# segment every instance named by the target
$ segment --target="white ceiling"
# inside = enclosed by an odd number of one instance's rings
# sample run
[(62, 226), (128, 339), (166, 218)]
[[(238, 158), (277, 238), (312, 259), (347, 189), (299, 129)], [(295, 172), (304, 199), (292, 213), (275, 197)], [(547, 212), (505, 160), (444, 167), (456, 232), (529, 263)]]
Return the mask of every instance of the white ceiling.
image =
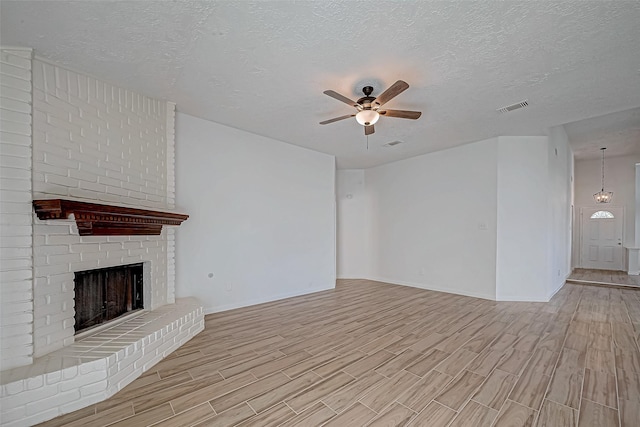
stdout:
[[(582, 120), (640, 107), (640, 1), (439, 1), (211, 1), (201, 2), (135, 1), (126, 2), (4, 1), (0, 2), (0, 42), (4, 45), (33, 47), (40, 56), (151, 96), (175, 101), (182, 112), (336, 156), (340, 168), (368, 167), (499, 135), (545, 135), (549, 126), (579, 121), (568, 127), (570, 139), (584, 159), (593, 149), (597, 158), (604, 137), (624, 140), (634, 150), (639, 147), (637, 110), (620, 120)], [(317, 122), (353, 112), (350, 107), (321, 93), (328, 88), (353, 98), (360, 97), (362, 85), (373, 85), (374, 96), (400, 78), (412, 86), (387, 104), (388, 108), (424, 111), (419, 121), (382, 117), (367, 145), (362, 127), (352, 119), (322, 126)], [(497, 114), (496, 109), (528, 98), (529, 107), (506, 114)], [(406, 143), (383, 149), (383, 144), (399, 139)]]
[(636, 108), (566, 124), (565, 129), (569, 137), (573, 152), (577, 160), (600, 158), (601, 154), (600, 150), (602, 147), (607, 148), (606, 155), (608, 157), (636, 154), (640, 154), (640, 108)]

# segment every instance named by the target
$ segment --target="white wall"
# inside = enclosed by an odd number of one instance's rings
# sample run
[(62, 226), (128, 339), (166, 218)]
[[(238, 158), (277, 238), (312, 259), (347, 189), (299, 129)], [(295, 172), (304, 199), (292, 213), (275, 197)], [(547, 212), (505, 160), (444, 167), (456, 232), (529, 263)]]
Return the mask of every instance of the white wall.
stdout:
[[(564, 128), (551, 128), (549, 137), (500, 137), (474, 143), (365, 170), (363, 180), (361, 171), (338, 171), (339, 259), (341, 277), (360, 277), (442, 291), (499, 300), (547, 301), (563, 284), (570, 271), (570, 229), (572, 156)], [(370, 259), (362, 259), (362, 252)]]
[(640, 163), (636, 163), (635, 168), (635, 243), (634, 247), (639, 248), (640, 246)]
[(178, 296), (196, 296), (204, 303), (206, 313), (214, 312), (335, 287), (336, 267), (335, 161), (333, 157), (179, 113), (176, 120), (176, 147), (177, 203), (190, 217), (177, 231), (176, 291)]
[(496, 273), (496, 296), (498, 300), (528, 300), (541, 301), (546, 300), (548, 271), (547, 251), (548, 205), (548, 180), (547, 137), (499, 137), (498, 150), (497, 248)]
[(498, 300), (546, 301), (561, 288), (571, 271), (570, 259), (571, 249), (571, 212), (572, 190), (571, 180), (572, 168), (572, 157), (566, 133), (562, 127), (550, 128), (549, 137), (499, 137), (498, 160), (498, 212), (497, 263), (496, 268), (497, 274), (496, 291)]
[(548, 198), (549, 203), (548, 256), (549, 273), (547, 298), (553, 296), (564, 284), (567, 277), (571, 274), (572, 234), (573, 227), (572, 214), (572, 208), (574, 201), (574, 188), (573, 183), (574, 167), (573, 154), (570, 147), (568, 137), (563, 126), (556, 126), (549, 129), (548, 160), (549, 171)]
[(627, 263), (627, 272), (630, 274), (636, 275), (640, 274), (640, 163), (635, 164), (635, 242), (634, 246), (627, 246), (627, 254), (628, 258)]
[(369, 265), (371, 241), (370, 213), (368, 207), (370, 199), (365, 189), (365, 170), (337, 170), (336, 175), (337, 222), (337, 245), (338, 249), (337, 266), (337, 277), (342, 278), (363, 278), (367, 276), (369, 269)]
[(372, 258), (369, 278), (389, 282), (491, 299), (495, 299), (497, 168), (497, 138), (482, 141), (365, 170), (365, 186), (371, 195), (370, 212), (375, 239), (372, 243)]
[[(612, 203), (600, 206), (620, 207), (624, 208), (624, 246), (632, 247), (636, 245), (635, 238), (636, 209), (635, 168), (636, 163), (640, 163), (640, 155), (632, 155), (613, 157), (607, 157), (605, 152), (605, 190), (614, 192)], [(601, 159), (595, 160), (576, 160), (575, 165), (575, 209), (574, 222), (576, 226), (573, 241), (573, 258), (575, 267), (580, 267), (579, 259), (580, 208), (597, 206), (592, 195), (601, 189)]]

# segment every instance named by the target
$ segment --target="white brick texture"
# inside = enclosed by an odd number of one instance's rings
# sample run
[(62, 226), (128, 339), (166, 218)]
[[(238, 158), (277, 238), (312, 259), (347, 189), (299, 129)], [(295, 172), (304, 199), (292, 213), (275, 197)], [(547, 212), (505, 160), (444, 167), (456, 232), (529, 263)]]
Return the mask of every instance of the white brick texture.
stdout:
[(0, 49), (0, 285), (0, 371), (31, 364), (33, 359), (33, 304), (32, 281), (32, 209), (31, 205), (32, 145), (31, 141), (32, 113), (32, 94), (31, 77), (32, 51), (28, 49)]
[[(32, 199), (62, 198), (171, 211), (175, 204), (175, 159), (174, 140), (175, 104), (149, 98), (33, 57), (30, 49), (2, 49), (0, 60), (0, 156), (0, 293), (1, 371), (0, 420), (2, 425), (30, 425), (105, 399), (115, 393), (204, 328), (202, 307), (193, 299), (175, 301), (175, 236), (173, 228), (164, 227), (160, 236), (79, 236), (74, 219), (40, 221), (32, 211)], [(87, 341), (74, 342), (74, 271), (143, 262), (145, 312), (93, 335)], [(113, 353), (87, 351), (87, 342), (108, 344), (117, 335), (122, 348), (112, 345)]]
[[(104, 203), (164, 210), (174, 208), (174, 104), (149, 98), (35, 58), (33, 64), (33, 198), (69, 198)], [(144, 307), (151, 310), (174, 300), (174, 233), (164, 228), (161, 236), (79, 236), (74, 221), (40, 221), (34, 216), (34, 286), (33, 290), (34, 312), (34, 357), (40, 357), (72, 343), (74, 332), (73, 323), (74, 313), (73, 286), (74, 272), (84, 270), (141, 262), (145, 263)]]
[(2, 377), (0, 400), (0, 425), (8, 427), (22, 427), (32, 425), (101, 401), (115, 394), (169, 354), (204, 329), (204, 316), (202, 306), (195, 298), (185, 298), (151, 311), (146, 311), (126, 321), (36, 360), (33, 365), (8, 371)]

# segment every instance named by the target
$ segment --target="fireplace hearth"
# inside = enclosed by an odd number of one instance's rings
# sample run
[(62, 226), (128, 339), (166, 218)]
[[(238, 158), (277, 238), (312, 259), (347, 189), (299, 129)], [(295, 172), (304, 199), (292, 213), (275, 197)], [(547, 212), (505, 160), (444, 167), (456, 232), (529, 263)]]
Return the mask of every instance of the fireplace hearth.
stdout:
[(76, 272), (74, 280), (75, 290), (75, 334), (111, 321), (126, 314), (143, 308), (143, 263), (127, 265)]

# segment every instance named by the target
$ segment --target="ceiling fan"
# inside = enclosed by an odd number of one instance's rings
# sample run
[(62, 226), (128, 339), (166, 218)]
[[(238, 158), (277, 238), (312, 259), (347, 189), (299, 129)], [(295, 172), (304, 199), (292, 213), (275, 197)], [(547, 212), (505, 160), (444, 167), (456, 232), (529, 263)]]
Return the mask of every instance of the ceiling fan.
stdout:
[(416, 120), (421, 116), (421, 112), (416, 111), (381, 109), (382, 106), (402, 92), (406, 90), (409, 86), (406, 82), (399, 80), (377, 97), (372, 97), (373, 87), (369, 86), (365, 86), (362, 90), (365, 96), (355, 101), (354, 101), (332, 90), (327, 90), (322, 93), (354, 107), (358, 110), (356, 113), (342, 116), (320, 122), (321, 126), (327, 124), (353, 117), (355, 117), (357, 122), (364, 126), (366, 136), (375, 133), (374, 125), (382, 114), (382, 116), (401, 118)]

